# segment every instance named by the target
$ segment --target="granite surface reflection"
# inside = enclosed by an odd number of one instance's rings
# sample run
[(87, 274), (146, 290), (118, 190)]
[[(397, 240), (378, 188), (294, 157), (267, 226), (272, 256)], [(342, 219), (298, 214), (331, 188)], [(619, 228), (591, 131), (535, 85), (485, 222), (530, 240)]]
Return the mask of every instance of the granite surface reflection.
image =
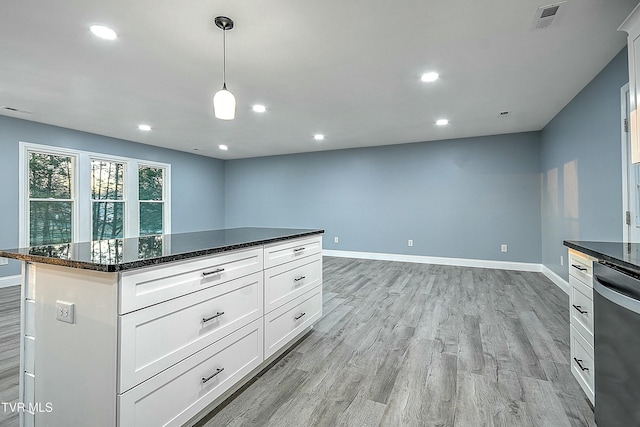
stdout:
[(24, 248), (0, 250), (0, 257), (86, 269), (109, 272), (121, 271), (190, 258), (287, 240), (302, 237), (311, 236), (324, 233), (324, 230), (309, 229), (259, 228), (247, 227), (174, 234), (147, 236), (135, 238), (115, 239), (76, 243), (36, 246)]

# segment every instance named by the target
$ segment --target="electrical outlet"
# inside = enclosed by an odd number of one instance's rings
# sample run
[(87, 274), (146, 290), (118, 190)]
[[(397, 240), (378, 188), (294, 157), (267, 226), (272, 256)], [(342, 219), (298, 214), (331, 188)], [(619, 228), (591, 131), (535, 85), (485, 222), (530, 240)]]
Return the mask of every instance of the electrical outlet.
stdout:
[(8, 259), (6, 258), (0, 258), (0, 265), (4, 265), (8, 264)]
[(56, 303), (56, 320), (72, 324), (75, 323), (75, 304), (63, 301), (58, 300)]
[(340, 237), (336, 236), (334, 238), (334, 243), (339, 243), (339, 238)]
[(560, 263), (562, 267), (564, 264), (564, 259), (562, 254), (560, 257)]
[(506, 253), (508, 250), (507, 244), (502, 244), (501, 247), (501, 252)]
[(411, 247), (413, 246), (413, 240), (409, 239), (408, 242), (408, 246)]

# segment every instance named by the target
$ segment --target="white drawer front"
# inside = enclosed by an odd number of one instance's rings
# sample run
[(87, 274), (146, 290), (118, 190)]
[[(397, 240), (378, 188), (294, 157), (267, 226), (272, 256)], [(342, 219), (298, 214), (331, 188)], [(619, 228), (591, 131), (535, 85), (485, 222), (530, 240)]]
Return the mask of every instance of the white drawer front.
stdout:
[(571, 353), (571, 369), (575, 377), (587, 396), (594, 405), (594, 366), (593, 349), (573, 326), (570, 327)]
[(322, 252), (322, 237), (320, 236), (310, 238), (306, 238), (288, 241), (281, 243), (265, 246), (264, 251), (264, 268), (266, 269), (277, 265), (296, 260), (306, 257), (310, 255), (317, 254)]
[(263, 280), (261, 272), (250, 275), (141, 310), (120, 317), (121, 343), (121, 354), (119, 391), (123, 392), (178, 362), (237, 329), (263, 316)]
[(322, 316), (322, 286), (318, 287), (304, 294), (290, 302), (265, 315), (264, 319), (265, 325), (265, 359), (271, 356), (288, 343), (306, 328), (310, 326)]
[(280, 306), (290, 301), (313, 288), (319, 286), (322, 282), (322, 258), (321, 254), (317, 254), (299, 260), (277, 266), (264, 271), (265, 283), (265, 314)]
[(571, 275), (569, 279), (570, 285), (570, 311), (571, 315), (570, 320), (571, 324), (580, 332), (592, 347), (593, 345), (593, 289), (589, 287)]
[[(119, 417), (119, 425), (140, 427), (181, 426), (218, 397), (226, 390), (258, 366), (263, 360), (263, 337), (262, 320), (255, 321), (134, 388), (118, 396)], [(219, 369), (223, 370), (203, 384), (203, 379), (214, 375)]]
[(569, 255), (569, 271), (570, 275), (576, 277), (588, 286), (593, 288), (593, 281), (592, 277), (593, 273), (593, 263), (592, 259), (583, 254), (578, 253), (570, 250)]
[(260, 247), (255, 249), (236, 251), (219, 255), (199, 258), (136, 270), (123, 272), (121, 278), (121, 291), (119, 309), (119, 313), (123, 314), (228, 281), (263, 270), (263, 251)]

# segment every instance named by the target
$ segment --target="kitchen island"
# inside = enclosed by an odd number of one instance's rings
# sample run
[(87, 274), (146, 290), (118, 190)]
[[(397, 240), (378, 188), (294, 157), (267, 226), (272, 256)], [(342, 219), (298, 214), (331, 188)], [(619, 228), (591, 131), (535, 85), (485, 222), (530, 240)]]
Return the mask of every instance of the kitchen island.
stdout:
[(637, 408), (637, 403), (640, 398), (640, 390), (637, 385), (640, 378), (640, 370), (637, 363), (637, 355), (640, 350), (640, 335), (636, 332), (640, 326), (640, 244), (620, 242), (564, 241), (565, 246), (569, 247), (570, 323), (572, 372), (590, 400), (595, 406), (595, 420), (598, 425), (617, 426), (640, 425), (640, 412)]
[(209, 411), (263, 369), (306, 332), (322, 315), (322, 230), (257, 228), (238, 228), (200, 232), (42, 246), (0, 251), (0, 256), (23, 260), (20, 400), (25, 406), (20, 425), (162, 426), (190, 424)]

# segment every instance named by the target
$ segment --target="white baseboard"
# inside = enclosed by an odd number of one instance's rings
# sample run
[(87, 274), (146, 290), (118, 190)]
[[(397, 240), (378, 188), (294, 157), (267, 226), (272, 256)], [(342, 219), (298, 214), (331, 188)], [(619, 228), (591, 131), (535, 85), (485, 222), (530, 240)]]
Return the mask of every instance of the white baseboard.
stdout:
[(22, 280), (21, 275), (14, 275), (16, 276), (12, 276), (0, 277), (0, 288), (3, 288), (13, 286), (21, 285)]
[(535, 272), (539, 272), (543, 274), (558, 287), (568, 295), (569, 293), (569, 283), (544, 265), (535, 263), (513, 262), (485, 260), (422, 256), (366, 252), (327, 250), (323, 250), (323, 255), (327, 256), (377, 260), (406, 262), (469, 267), (487, 268), (496, 269)]
[(568, 295), (570, 294), (570, 287), (569, 283), (546, 266), (542, 265), (542, 273)]
[(537, 272), (541, 272), (541, 264), (532, 263), (486, 260), (422, 256), (398, 254), (347, 251), (323, 250), (323, 255), (329, 256), (390, 261), (394, 261), (455, 266), (486, 268), (509, 270)]

